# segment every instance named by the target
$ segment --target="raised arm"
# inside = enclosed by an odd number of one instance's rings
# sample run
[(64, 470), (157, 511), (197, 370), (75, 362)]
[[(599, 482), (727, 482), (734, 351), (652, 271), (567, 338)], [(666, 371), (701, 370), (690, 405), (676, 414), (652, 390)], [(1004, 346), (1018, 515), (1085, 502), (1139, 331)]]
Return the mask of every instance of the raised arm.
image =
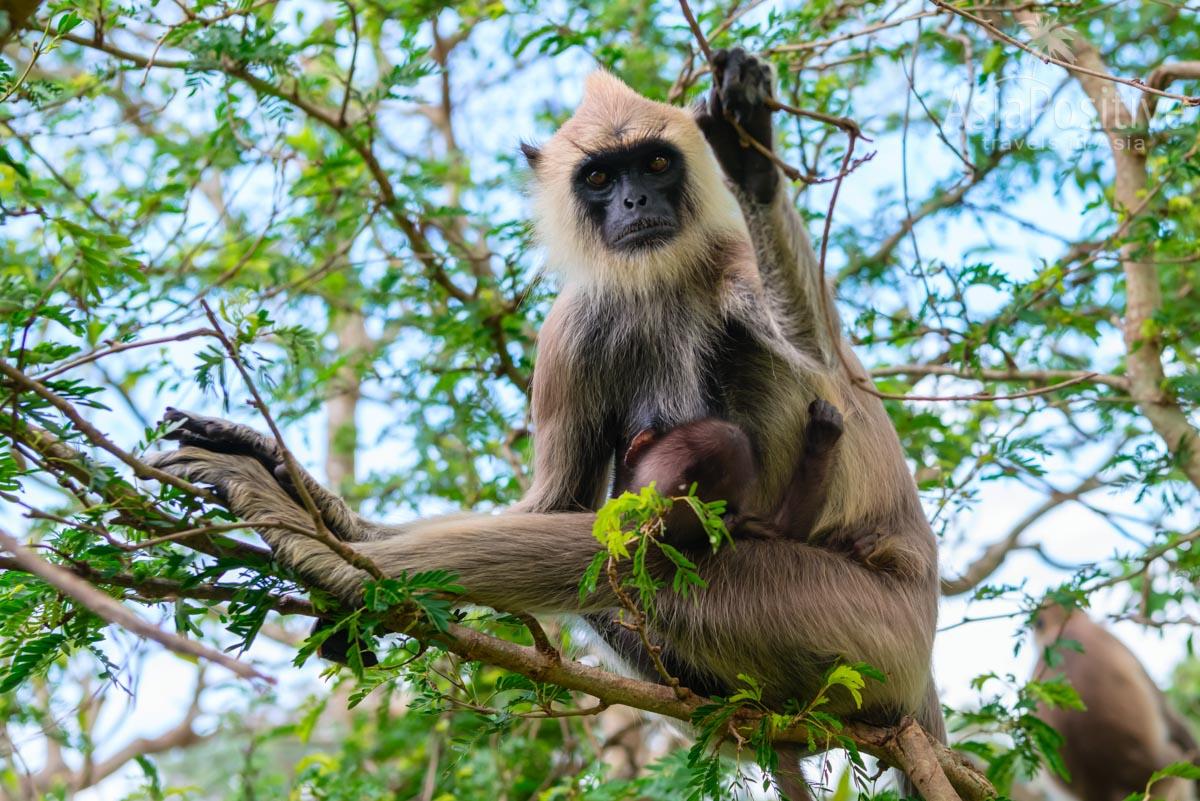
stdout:
[(787, 191), (783, 174), (771, 160), (747, 143), (726, 114), (732, 116), (745, 133), (767, 148), (773, 148), (771, 112), (766, 103), (773, 95), (773, 75), (768, 63), (738, 47), (714, 54), (714, 88), (697, 112), (697, 121), (714, 152), (741, 207), (754, 247), (758, 268), (774, 314), (792, 344), (815, 355), (828, 365), (835, 361), (834, 343), (828, 332), (838, 330), (837, 324), (830, 326), (825, 318), (826, 312), (836, 315), (831, 299), (821, 300), (829, 288), (821, 286), (817, 258), (801, 219)]

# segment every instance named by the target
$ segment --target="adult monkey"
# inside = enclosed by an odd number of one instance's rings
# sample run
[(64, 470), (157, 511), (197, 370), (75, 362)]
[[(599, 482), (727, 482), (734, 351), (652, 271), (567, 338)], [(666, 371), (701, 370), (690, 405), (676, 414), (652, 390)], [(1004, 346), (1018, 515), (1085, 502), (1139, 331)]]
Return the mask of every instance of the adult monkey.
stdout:
[[(866, 376), (840, 337), (810, 243), (773, 162), (741, 144), (726, 110), (759, 142), (771, 144), (769, 67), (739, 49), (718, 54), (714, 92), (698, 115), (642, 98), (608, 73), (592, 75), (579, 110), (542, 149), (525, 148), (537, 181), (537, 231), (565, 285), (541, 332), (532, 399), (536, 434), (534, 485), (516, 509), (496, 515), (460, 515), (392, 527), (370, 524), (306, 476), (306, 483), (330, 529), (389, 575), (438, 568), (455, 572), (469, 602), (531, 612), (579, 611), (608, 622), (617, 601), (605, 586), (580, 603), (578, 577), (596, 549), (592, 511), (603, 499), (613, 457), (647, 426), (665, 431), (704, 417), (721, 417), (739, 426), (754, 444), (760, 472), (746, 502), (756, 509), (777, 509), (795, 470), (812, 400), (829, 399), (845, 413), (846, 423), (812, 542), (793, 537), (749, 539), (695, 559), (709, 586), (692, 601), (664, 592), (652, 635), (664, 646), (664, 661), (706, 692), (728, 692), (743, 672), (759, 679), (769, 705), (811, 696), (826, 669), (837, 660), (869, 662), (888, 677), (867, 687), (861, 711), (843, 697), (829, 710), (885, 724), (909, 713), (938, 737), (945, 736), (930, 667), (938, 594), (936, 547), (894, 430), (878, 398), (855, 389), (842, 366)], [(159, 457), (159, 467), (217, 488), (237, 515), (307, 527), (312, 522), (288, 493), (275, 443), (244, 426), (174, 412), (184, 447)], [(354, 602), (366, 576), (311, 538), (277, 527), (261, 531), (282, 562)], [(835, 546), (877, 536), (872, 556), (885, 569), (868, 569)]]
[[(1064, 736), (1061, 755), (1070, 775), (1070, 781), (1054, 776), (1079, 801), (1120, 801), (1132, 794), (1143, 794), (1152, 774), (1172, 763), (1187, 761), (1200, 762), (1200, 749), (1188, 726), (1147, 673), (1135, 654), (1111, 633), (1080, 610), (1067, 608), (1047, 599), (1033, 621), (1033, 637), (1041, 652), (1032, 679), (1043, 682), (1061, 675), (1069, 681), (1086, 708), (1081, 710), (1040, 706), (1036, 715)], [(1153, 798), (1181, 801), (1195, 797), (1193, 783), (1177, 777), (1159, 780), (1152, 789)]]

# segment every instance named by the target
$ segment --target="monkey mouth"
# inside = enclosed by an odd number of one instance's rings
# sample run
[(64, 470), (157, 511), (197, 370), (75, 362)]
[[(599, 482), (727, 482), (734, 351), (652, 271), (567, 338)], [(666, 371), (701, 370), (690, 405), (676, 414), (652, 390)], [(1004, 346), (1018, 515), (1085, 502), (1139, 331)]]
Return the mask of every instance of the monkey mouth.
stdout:
[(676, 234), (676, 225), (672, 220), (661, 217), (650, 217), (636, 220), (623, 228), (612, 244), (618, 248), (625, 250), (634, 250), (658, 246), (667, 242)]

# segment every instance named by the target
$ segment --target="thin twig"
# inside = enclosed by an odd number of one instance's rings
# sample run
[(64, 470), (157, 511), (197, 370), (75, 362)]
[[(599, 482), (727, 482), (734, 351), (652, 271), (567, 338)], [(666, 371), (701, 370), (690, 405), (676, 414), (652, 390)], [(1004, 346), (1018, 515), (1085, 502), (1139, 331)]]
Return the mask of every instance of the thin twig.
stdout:
[(287, 447), (280, 430), (242, 360), (237, 347), (223, 331), (219, 320), (207, 302), (202, 299), (201, 306), (238, 371), (253, 399), (253, 403), (272, 432), (290, 478), (303, 506), (314, 523), (315, 531), (309, 533), (349, 564), (366, 572), (378, 581), (386, 576), (372, 560), (335, 537), (328, 529), (320, 512), (308, 490), (303, 472), (293, 454)]
[(1099, 373), (1089, 372), (1070, 379), (1044, 387), (1036, 388), (1006, 395), (996, 395), (985, 392), (954, 396), (927, 396), (885, 393), (879, 391), (866, 379), (860, 376), (853, 377), (856, 386), (871, 394), (883, 399), (916, 402), (959, 402), (982, 401), (1002, 401), (1022, 399), (1052, 393), (1065, 388), (1096, 379)]
[(687, 0), (679, 0), (681, 10), (690, 27), (694, 37), (698, 45), (706, 60), (711, 64), (713, 58), (713, 54), (710, 46), (693, 13)]
[(219, 503), (218, 499), (211, 493), (185, 480), (147, 464), (115, 445), (98, 429), (82, 417), (71, 404), (38, 381), (26, 375), (4, 361), (0, 361), (0, 371), (20, 390), (34, 393), (52, 405), (70, 421), (78, 431), (94, 444), (111, 454), (131, 468), (138, 477), (152, 479), (177, 488), (212, 503)]
[(36, 376), (37, 380), (44, 381), (55, 377), (83, 365), (111, 355), (133, 349), (174, 342), (179, 342), (202, 336), (215, 336), (215, 332), (208, 328), (199, 328), (175, 335), (165, 336), (147, 340), (124, 342), (96, 350), (75, 359)]
[(1140, 79), (1123, 78), (1100, 71), (1080, 66), (1039, 51), (1000, 30), (985, 19), (962, 9), (955, 7), (945, 0), (930, 0), (934, 5), (938, 7), (975, 23), (997, 39), (1014, 46), (1037, 57), (1045, 63), (1055, 64), (1073, 73), (1087, 75), (1104, 80), (1133, 87), (1145, 93), (1178, 101), (1189, 106), (1200, 106), (1200, 96), (1195, 96), (1173, 93), (1155, 87)]
[(0, 548), (9, 552), (14, 562), (22, 569), (37, 576), (64, 595), (71, 598), (108, 623), (120, 626), (140, 636), (157, 642), (169, 650), (185, 656), (209, 660), (226, 668), (243, 678), (259, 679), (273, 684), (275, 679), (232, 657), (203, 644), (162, 630), (139, 617), (122, 604), (69, 571), (42, 559), (4, 530), (0, 528)]
[(667, 669), (661, 658), (662, 647), (652, 643), (646, 630), (646, 614), (621, 586), (614, 557), (610, 556), (606, 565), (606, 575), (611, 588), (623, 607), (634, 618), (631, 624), (618, 619), (617, 624), (637, 633), (648, 656), (664, 684), (671, 688), (678, 699), (682, 701), (695, 697), (695, 694)]

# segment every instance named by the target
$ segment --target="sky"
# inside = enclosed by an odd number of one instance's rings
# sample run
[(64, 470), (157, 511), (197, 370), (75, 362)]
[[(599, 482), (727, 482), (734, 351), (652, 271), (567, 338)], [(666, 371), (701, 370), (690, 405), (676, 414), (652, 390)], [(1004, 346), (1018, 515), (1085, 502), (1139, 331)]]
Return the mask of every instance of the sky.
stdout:
[[(987, 672), (1026, 678), (1035, 656), (1013, 601), (976, 602), (955, 597), (943, 600), (934, 657), (936, 677), (945, 703), (958, 708), (979, 702), (970, 680)], [(466, 70), (455, 75), (463, 87), (459, 108), (460, 137), (481, 153), (514, 152), (519, 141), (544, 139), (548, 132), (539, 127), (534, 117), (547, 100), (541, 86), (562, 86), (564, 94), (553, 100), (570, 106), (590, 65), (579, 55), (569, 54), (526, 72), (518, 82), (474, 94), (466, 89), (480, 77)], [(136, 735), (153, 736), (176, 720), (163, 710), (184, 710), (190, 699), (192, 670), (172, 655), (134, 642), (128, 634), (114, 634), (105, 646), (116, 656), (142, 651), (144, 677), (129, 705), (113, 704), (100, 726), (116, 745)], [(951, 221), (919, 226), (915, 236), (925, 263), (941, 258), (957, 263), (965, 252), (988, 242), (1013, 243), (995, 262), (1018, 276), (1033, 271), (1041, 258), (1056, 255), (1061, 245), (1014, 223), (963, 215)], [(954, 575), (1045, 497), (1010, 481), (982, 485), (978, 502), (956, 520), (941, 556), (943, 575)], [(1067, 503), (1032, 525), (1026, 541), (1042, 542), (1058, 563), (1078, 564), (1133, 551), (1138, 547), (1082, 506)], [(898, 136), (874, 141), (875, 157), (846, 180), (837, 213), (845, 220), (860, 218), (865, 229), (880, 224), (868, 216), (878, 204), (877, 193), (895, 190), (904, 175), (904, 151)], [(1016, 215), (1069, 237), (1080, 232), (1085, 200), (1070, 188), (1053, 185), (1051, 175), (1020, 195)], [(1153, 678), (1165, 687), (1175, 663), (1183, 656), (1185, 631), (1160, 631), (1121, 621), (1112, 630), (1139, 655)], [(956, 159), (932, 138), (922, 136), (909, 143), (907, 178), (913, 198), (922, 198), (937, 179), (956, 170)], [(1067, 574), (1028, 552), (1013, 553), (989, 583), (1018, 585), (1034, 596), (1062, 582)], [(1067, 152), (1094, 139), (1091, 118), (1069, 91), (1044, 132), (1046, 142)], [(294, 701), (318, 687), (319, 664), (299, 670), (289, 667), (290, 655), (278, 645), (262, 643), (250, 654), (280, 675), (279, 697)], [(378, 408), (360, 413), (363, 449), (359, 472), (394, 469), (398, 448), (394, 439), (374, 446), (388, 417)], [(1021, 90), (1011, 110), (1017, 119), (1061, 80), (1057, 68), (1030, 60), (1027, 70), (1012, 78)], [(1048, 463), (1050, 481), (1060, 489), (1073, 485), (1106, 452), (1103, 442), (1070, 455), (1069, 463)], [(319, 418), (292, 427), (290, 445), (319, 476), (325, 440)], [(164, 404), (220, 414), (213, 401), (192, 387), (165, 401), (144, 387), (138, 399), (142, 409), (155, 409)], [(1128, 515), (1144, 516), (1148, 509), (1127, 492), (1095, 494), (1096, 505)], [(80, 796), (81, 801), (115, 800), (141, 772), (133, 765), (118, 778)], [(214, 714), (246, 703), (245, 688), (233, 685), (205, 699)], [(1097, 596), (1093, 617), (1121, 611), (1127, 591), (1119, 589)], [(108, 425), (120, 441), (134, 441), (141, 432), (126, 419), (122, 427)], [(816, 208), (824, 207), (830, 187), (817, 186), (806, 201)], [(1098, 347), (1115, 362), (1119, 344), (1108, 340)], [(179, 342), (177, 363), (186, 364), (194, 351)], [(945, 78), (934, 73), (917, 75), (917, 87)], [(500, 47), (485, 35), (475, 44), (478, 50)], [(503, 104), (505, 124), (498, 126), (491, 109)], [(895, 103), (885, 95), (895, 86), (880, 86), (880, 104)], [(1129, 524), (1135, 535), (1147, 538), (1150, 530)], [(959, 626), (961, 620), (1012, 614)], [(486, 177), (500, 167), (484, 165), (477, 172)], [(981, 309), (996, 299), (977, 298)], [(35, 745), (27, 753), (36, 761)], [(911, 242), (902, 249), (911, 256)]]

